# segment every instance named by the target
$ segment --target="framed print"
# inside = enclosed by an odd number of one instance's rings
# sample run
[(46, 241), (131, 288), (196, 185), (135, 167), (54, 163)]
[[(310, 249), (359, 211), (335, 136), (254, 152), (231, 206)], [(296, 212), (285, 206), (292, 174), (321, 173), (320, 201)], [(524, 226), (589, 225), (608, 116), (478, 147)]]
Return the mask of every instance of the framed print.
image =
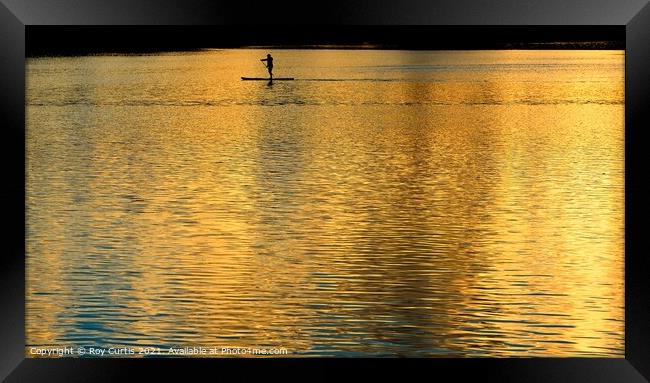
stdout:
[(253, 6), (220, 2), (59, 2), (3, 0), (1, 30), (2, 94), (6, 257), (2, 260), (2, 378), (8, 381), (113, 381), (154, 374), (183, 379), (187, 370), (283, 377), (293, 373), (335, 378), (340, 365), (361, 369), (371, 376), (402, 369), (452, 373), (462, 381), (485, 376), (504, 381), (644, 382), (649, 377), (648, 262), (641, 249), (646, 206), (642, 147), (648, 112), (650, 6), (643, 1), (502, 2), (491, 6), (476, 1), (404, 2), (401, 6), (335, 2), (318, 9), (278, 3)]

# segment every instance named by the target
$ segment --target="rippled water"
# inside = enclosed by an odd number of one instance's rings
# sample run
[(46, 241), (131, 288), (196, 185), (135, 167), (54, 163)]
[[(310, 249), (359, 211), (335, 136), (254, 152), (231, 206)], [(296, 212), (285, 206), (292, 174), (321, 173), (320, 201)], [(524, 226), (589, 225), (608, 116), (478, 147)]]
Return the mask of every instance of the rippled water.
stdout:
[(27, 59), (27, 212), (27, 346), (159, 346), (274, 347), (287, 349), (290, 356), (624, 356), (624, 51), (501, 51), (437, 52), (322, 50), (274, 50), (275, 75), (297, 77), (295, 82), (240, 82), (240, 76), (265, 76), (265, 69), (258, 61), (267, 51), (240, 49), (138, 56), (99, 56)]

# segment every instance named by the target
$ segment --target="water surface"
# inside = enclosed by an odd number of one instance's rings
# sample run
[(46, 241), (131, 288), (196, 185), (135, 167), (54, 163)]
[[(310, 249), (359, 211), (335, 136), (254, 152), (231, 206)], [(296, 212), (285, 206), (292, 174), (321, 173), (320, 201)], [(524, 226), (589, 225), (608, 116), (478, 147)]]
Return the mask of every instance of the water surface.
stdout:
[(267, 51), (243, 49), (150, 55), (32, 58), (27, 61), (26, 217), (27, 221), (27, 346), (184, 346), (283, 347), (293, 356), (624, 356), (624, 51), (479, 51), (439, 52), (323, 50), (273, 50), (276, 76), (297, 78), (290, 82), (241, 82), (240, 76), (264, 77), (265, 69), (259, 61)]

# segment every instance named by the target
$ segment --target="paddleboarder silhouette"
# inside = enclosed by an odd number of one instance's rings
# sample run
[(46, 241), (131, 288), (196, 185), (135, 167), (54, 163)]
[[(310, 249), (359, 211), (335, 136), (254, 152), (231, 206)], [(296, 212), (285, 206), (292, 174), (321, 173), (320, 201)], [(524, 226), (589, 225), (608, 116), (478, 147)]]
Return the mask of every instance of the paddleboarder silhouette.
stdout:
[(272, 72), (273, 68), (273, 59), (271, 55), (272, 54), (267, 54), (267, 58), (263, 59), (261, 59), (262, 62), (267, 61), (266, 66), (268, 70), (271, 82), (273, 80), (273, 76)]

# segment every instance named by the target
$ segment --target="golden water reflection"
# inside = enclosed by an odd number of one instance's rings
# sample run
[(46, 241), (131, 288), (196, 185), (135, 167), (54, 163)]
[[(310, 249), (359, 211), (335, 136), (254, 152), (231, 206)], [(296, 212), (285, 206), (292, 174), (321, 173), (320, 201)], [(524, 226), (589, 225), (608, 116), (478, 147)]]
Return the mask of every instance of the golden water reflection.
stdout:
[(183, 54), (29, 59), (27, 69), (27, 345), (284, 347), (293, 355), (506, 356), (624, 356), (624, 200), (623, 51), (402, 52), (398, 51), (275, 51), (278, 75), (293, 74), (299, 81), (273, 84), (240, 82), (240, 75), (257, 75), (254, 59), (266, 52), (251, 50), (223, 50)]

